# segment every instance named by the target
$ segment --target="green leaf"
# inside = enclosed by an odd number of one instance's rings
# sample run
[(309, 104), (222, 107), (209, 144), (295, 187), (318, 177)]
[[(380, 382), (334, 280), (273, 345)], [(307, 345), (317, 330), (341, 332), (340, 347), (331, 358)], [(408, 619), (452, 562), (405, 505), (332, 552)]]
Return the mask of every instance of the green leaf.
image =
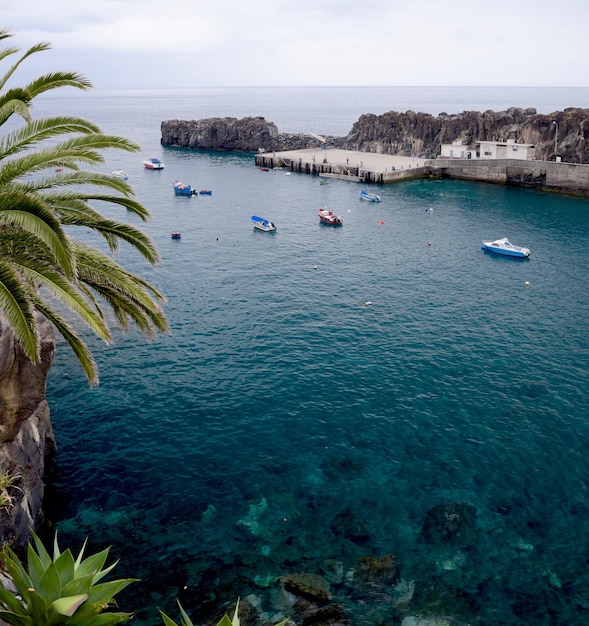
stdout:
[(86, 540), (83, 548), (76, 560), (75, 566), (76, 576), (78, 577), (90, 574), (96, 575), (98, 572), (102, 571), (110, 550), (108, 547), (100, 552), (90, 556), (83, 560), (82, 559), (83, 551), (86, 545)]
[(75, 573), (73, 555), (69, 549), (58, 555), (54, 562), (62, 590), (64, 586), (73, 580)]
[(28, 544), (28, 551), (27, 559), (28, 565), (28, 572), (32, 582), (32, 586), (36, 588), (40, 585), (40, 581), (46, 570), (51, 564), (51, 558), (48, 562), (44, 562), (35, 550), (31, 544)]
[(26, 610), (23, 606), (22, 603), (12, 592), (2, 588), (0, 588), (0, 603), (6, 607), (12, 612), (20, 616), (26, 616), (27, 614)]
[(71, 617), (74, 613), (88, 598), (88, 594), (79, 594), (81, 595), (63, 597), (52, 602), (48, 609), (49, 615), (53, 612), (63, 616)]
[(25, 600), (27, 609), (32, 618), (33, 622), (37, 625), (43, 624), (47, 618), (47, 604), (42, 596), (38, 592), (31, 588), (23, 599)]
[(25, 599), (30, 589), (33, 585), (31, 579), (15, 553), (7, 546), (4, 547), (4, 560), (7, 571), (12, 579), (19, 594)]
[[(46, 569), (53, 561), (51, 557), (43, 544), (41, 540), (35, 532), (32, 532), (32, 536), (35, 544), (36, 552), (43, 565), (43, 568)], [(30, 557), (32, 550), (31, 544), (29, 544), (28, 556)]]
[(238, 614), (240, 598), (237, 599), (237, 600), (235, 609), (233, 617), (231, 621), (232, 626), (240, 626), (240, 622)]
[(21, 616), (20, 614), (16, 614), (6, 610), (0, 609), (0, 619), (6, 622), (15, 626), (33, 626), (33, 622), (29, 616)]
[(37, 589), (39, 593), (43, 598), (48, 606), (61, 596), (61, 581), (56, 567), (54, 563), (51, 563), (41, 578)]
[(181, 605), (179, 601), (178, 602), (184, 626), (193, 626), (192, 622), (190, 618)]
[(93, 585), (90, 592), (88, 601), (91, 603), (97, 603), (110, 604), (114, 596), (131, 584), (139, 581), (136, 579), (120, 579), (114, 581)]
[(62, 587), (62, 594), (65, 596), (70, 596), (84, 594), (84, 593), (89, 594), (93, 583), (94, 574), (87, 574), (84, 576), (78, 576), (76, 572), (75, 577), (68, 583)]

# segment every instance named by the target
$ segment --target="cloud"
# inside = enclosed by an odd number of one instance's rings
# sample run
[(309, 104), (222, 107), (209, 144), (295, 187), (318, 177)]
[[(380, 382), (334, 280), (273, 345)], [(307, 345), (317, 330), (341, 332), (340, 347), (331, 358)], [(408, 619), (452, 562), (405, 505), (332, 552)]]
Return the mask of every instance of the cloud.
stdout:
[[(44, 40), (53, 43), (53, 68), (78, 69), (100, 86), (168, 87), (185, 83), (204, 85), (378, 85), (396, 84), (585, 85), (585, 31), (589, 16), (589, 4), (584, 0), (561, 0), (557, 8), (544, 6), (544, 0), (496, 0), (491, 6), (464, 0), (422, 0), (418, 3), (402, 0), (299, 0), (295, 3), (284, 0), (83, 0), (3, 0), (3, 24), (15, 33), (22, 48)], [(50, 62), (34, 58), (38, 68), (46, 68)]]

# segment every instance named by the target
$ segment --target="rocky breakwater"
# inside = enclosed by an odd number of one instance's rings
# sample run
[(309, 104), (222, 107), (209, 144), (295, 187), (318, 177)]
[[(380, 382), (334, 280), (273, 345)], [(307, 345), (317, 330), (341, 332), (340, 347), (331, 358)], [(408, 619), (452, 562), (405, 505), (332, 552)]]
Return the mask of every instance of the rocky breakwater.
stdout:
[(535, 160), (554, 160), (556, 138), (557, 152), (563, 162), (589, 164), (589, 109), (571, 108), (545, 115), (537, 113), (533, 108), (523, 109), (514, 107), (502, 112), (487, 111), (483, 112), (469, 111), (451, 115), (442, 113), (437, 116), (409, 111), (402, 113), (390, 111), (381, 115), (363, 114), (354, 125), (341, 146), (349, 150), (406, 156), (415, 156), (432, 159), (440, 156), (442, 144), (449, 144), (458, 141), (472, 149), (476, 149), (476, 142), (489, 141), (505, 142), (509, 140), (535, 145)]
[(24, 547), (31, 537), (30, 531), (38, 526), (43, 519), (42, 503), (44, 490), (45, 459), (55, 452), (55, 443), (48, 405), (45, 394), (47, 374), (53, 361), (55, 350), (55, 339), (51, 325), (43, 318), (39, 317), (36, 322), (41, 330), (41, 357), (39, 363), (34, 364), (27, 358), (6, 321), (0, 317), (0, 543), (7, 542), (17, 549)]
[[(275, 124), (267, 121), (262, 117), (248, 117), (240, 119), (229, 117), (185, 121), (179, 120), (162, 121), (161, 126), (161, 144), (165, 146), (205, 150), (251, 152), (296, 150), (318, 146), (318, 139), (308, 134), (299, 134), (279, 133)], [(340, 139), (331, 137), (328, 139), (331, 146)]]

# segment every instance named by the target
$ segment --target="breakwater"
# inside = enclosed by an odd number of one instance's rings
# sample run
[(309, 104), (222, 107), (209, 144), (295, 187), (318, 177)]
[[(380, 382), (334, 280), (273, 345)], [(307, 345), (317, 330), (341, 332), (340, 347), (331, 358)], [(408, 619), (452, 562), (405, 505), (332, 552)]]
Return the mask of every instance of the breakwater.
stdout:
[(539, 189), (540, 190), (589, 197), (589, 165), (581, 164), (531, 160), (501, 159), (419, 159), (394, 155), (367, 153), (337, 149), (324, 151), (317, 149), (256, 154), (255, 159), (256, 166), (269, 168), (282, 167), (295, 172), (321, 176), (329, 176), (354, 182), (386, 184), (418, 178), (450, 178)]

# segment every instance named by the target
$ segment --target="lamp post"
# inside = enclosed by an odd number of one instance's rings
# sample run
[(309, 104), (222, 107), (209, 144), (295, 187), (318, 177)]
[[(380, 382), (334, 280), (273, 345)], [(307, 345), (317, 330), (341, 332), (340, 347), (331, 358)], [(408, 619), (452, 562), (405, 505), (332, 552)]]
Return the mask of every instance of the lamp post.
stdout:
[(552, 122), (555, 126), (555, 145), (554, 150), (555, 162), (557, 159), (557, 151), (558, 131), (558, 124), (557, 122), (553, 120)]

